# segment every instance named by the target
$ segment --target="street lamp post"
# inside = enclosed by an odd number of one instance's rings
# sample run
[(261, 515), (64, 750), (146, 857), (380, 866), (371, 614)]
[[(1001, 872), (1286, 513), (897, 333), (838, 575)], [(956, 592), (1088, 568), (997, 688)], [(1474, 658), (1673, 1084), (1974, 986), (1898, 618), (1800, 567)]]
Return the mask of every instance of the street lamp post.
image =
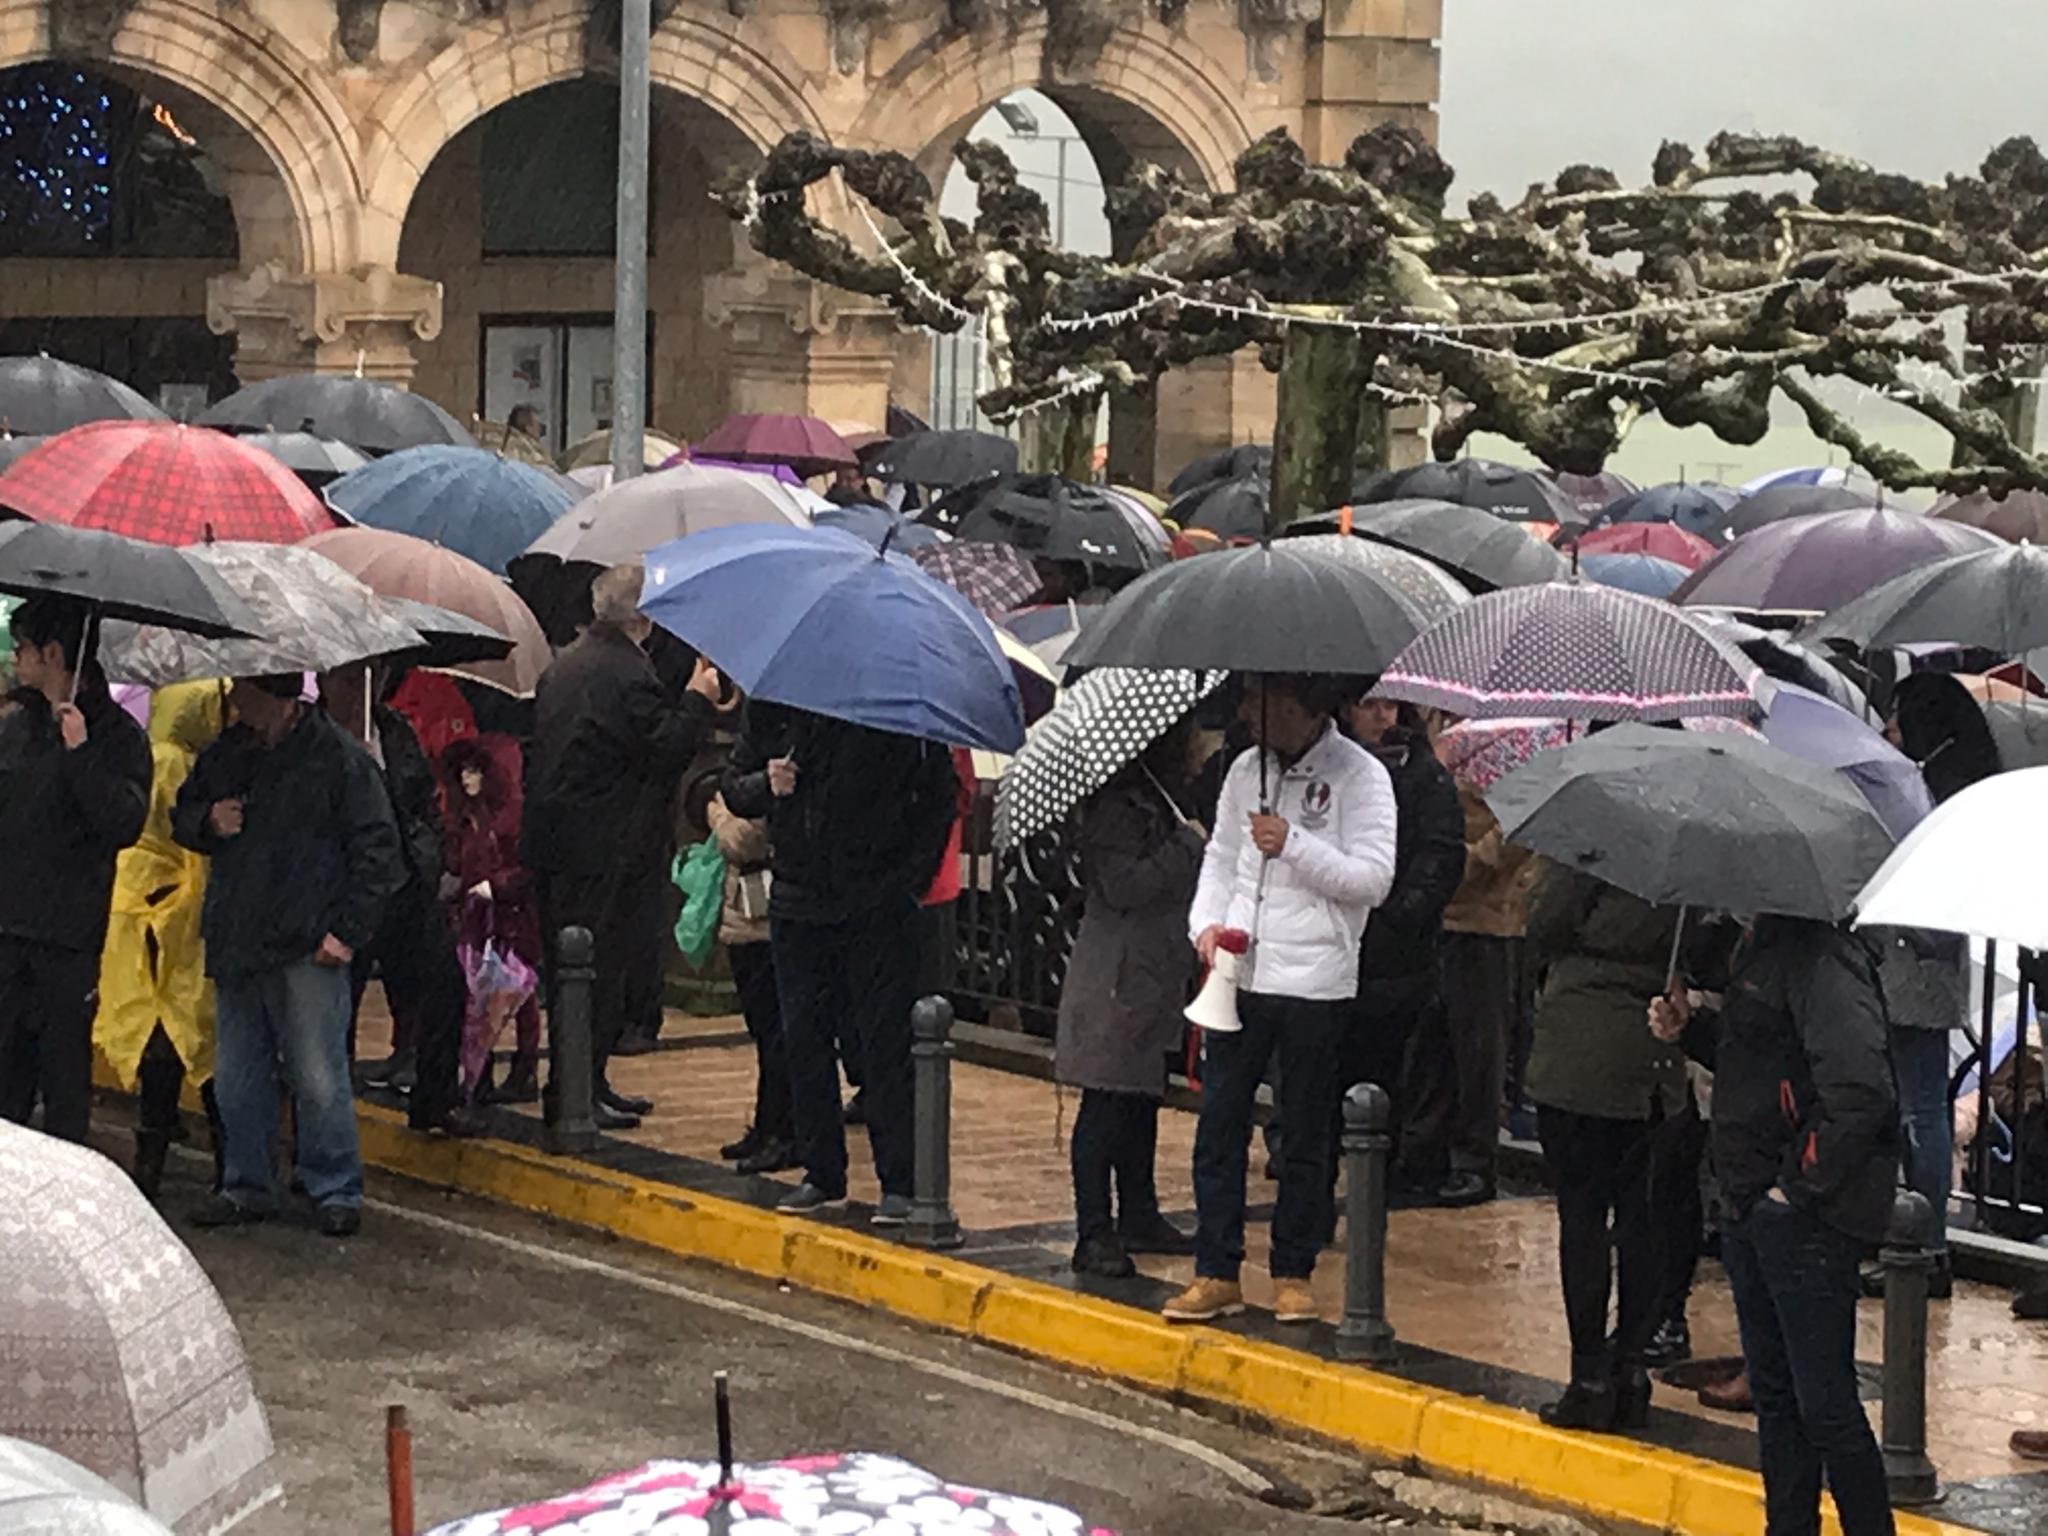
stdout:
[(641, 474), (644, 464), (650, 84), (651, 0), (621, 0), (619, 136), (617, 178), (614, 333), (611, 403), (612, 419), (610, 446), (614, 480), (624, 480)]

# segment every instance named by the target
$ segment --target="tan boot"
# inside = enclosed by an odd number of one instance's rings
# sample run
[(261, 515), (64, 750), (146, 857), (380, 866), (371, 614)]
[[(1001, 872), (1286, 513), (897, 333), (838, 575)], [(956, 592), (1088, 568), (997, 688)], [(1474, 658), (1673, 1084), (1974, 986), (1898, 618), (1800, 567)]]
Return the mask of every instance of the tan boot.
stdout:
[(1190, 1286), (1169, 1301), (1162, 1310), (1162, 1315), (1167, 1321), (1198, 1323), (1241, 1314), (1246, 1310), (1241, 1287), (1237, 1282), (1211, 1278), (1197, 1278)]
[(1274, 1282), (1274, 1297), (1273, 1310), (1276, 1321), (1283, 1324), (1300, 1324), (1318, 1321), (1319, 1312), (1308, 1281), (1301, 1278), (1276, 1278)]

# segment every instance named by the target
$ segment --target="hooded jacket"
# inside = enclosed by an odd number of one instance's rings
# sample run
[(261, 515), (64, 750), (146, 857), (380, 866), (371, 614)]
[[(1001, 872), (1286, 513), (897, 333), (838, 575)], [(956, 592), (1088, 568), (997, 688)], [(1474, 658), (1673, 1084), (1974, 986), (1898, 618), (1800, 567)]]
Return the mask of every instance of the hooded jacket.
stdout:
[[(1393, 888), (1399, 814), (1387, 769), (1332, 725), (1291, 765), (1257, 747), (1240, 754), (1225, 778), (1188, 922), (1191, 941), (1214, 923), (1249, 933), (1252, 947), (1239, 977), (1239, 990), (1308, 1000), (1349, 1001), (1358, 995), (1360, 952), (1369, 914)], [(1261, 756), (1273, 812), (1290, 824), (1280, 856), (1268, 860), (1250, 838), (1250, 816), (1259, 808)]]
[[(530, 963), (538, 963), (542, 950), (540, 925), (531, 876), (519, 859), (522, 811), (521, 755), (516, 741), (500, 732), (455, 740), (440, 758), (445, 866), (461, 888), (455, 898), (458, 942), (477, 949), (492, 939)], [(472, 766), (482, 773), (481, 794), (472, 798), (463, 791), (462, 772)], [(480, 882), (492, 888), (489, 901), (467, 895)]]
[(1364, 939), (1359, 998), (1375, 1010), (1412, 1009), (1428, 1001), (1436, 989), (1437, 959), (1444, 908), (1462, 881), (1465, 866), (1464, 819), (1454, 781), (1419, 734), (1396, 731), (1372, 752), (1388, 770), (1397, 808), (1395, 879), (1388, 895), (1374, 911)]

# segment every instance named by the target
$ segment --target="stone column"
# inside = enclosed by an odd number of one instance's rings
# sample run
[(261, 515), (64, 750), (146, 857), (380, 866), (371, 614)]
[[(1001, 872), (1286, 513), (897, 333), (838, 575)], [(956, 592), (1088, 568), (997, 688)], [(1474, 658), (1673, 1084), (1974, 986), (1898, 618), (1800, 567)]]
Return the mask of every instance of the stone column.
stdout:
[(208, 281), (207, 320), (214, 333), (237, 337), (236, 373), (244, 384), (285, 374), (308, 372), (354, 373), (407, 388), (415, 368), (413, 342), (435, 340), (442, 325), (442, 284), (375, 266), (350, 272), (297, 273), (274, 261)]
[(744, 258), (740, 264), (706, 281), (706, 317), (727, 334), (728, 410), (737, 413), (794, 413), (882, 428), (898, 363), (902, 330), (886, 305), (815, 282), (762, 260)]
[(1226, 357), (1206, 359), (1163, 374), (1149, 398), (1112, 399), (1110, 434), (1110, 480), (1164, 493), (1165, 486), (1182, 466), (1204, 454), (1244, 442), (1271, 443), (1274, 429), (1276, 390), (1275, 378), (1261, 365), (1256, 350), (1248, 348)]

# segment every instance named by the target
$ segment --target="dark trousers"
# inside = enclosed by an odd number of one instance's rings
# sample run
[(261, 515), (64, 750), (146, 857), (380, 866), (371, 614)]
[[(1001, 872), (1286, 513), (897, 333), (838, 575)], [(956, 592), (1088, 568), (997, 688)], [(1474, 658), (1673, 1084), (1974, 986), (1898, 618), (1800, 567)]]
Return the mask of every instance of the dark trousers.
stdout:
[(1610, 1280), (1618, 1282), (1616, 1353), (1622, 1361), (1639, 1362), (1657, 1322), (1662, 1278), (1649, 1203), (1653, 1123), (1583, 1115), (1539, 1104), (1538, 1129), (1556, 1190), (1561, 1278), (1576, 1380), (1605, 1378)]
[(1327, 1147), (1327, 1190), (1329, 1202), (1325, 1218), (1325, 1242), (1334, 1242), (1336, 1213), (1335, 1194), (1340, 1161), (1344, 1095), (1355, 1085), (1370, 1083), (1379, 1086), (1388, 1094), (1390, 1113), (1388, 1127), (1394, 1147), (1399, 1145), (1405, 1094), (1404, 1067), (1417, 1027), (1429, 1027), (1437, 1010), (1436, 999), (1426, 996), (1411, 1002), (1373, 1004), (1363, 999), (1353, 1008), (1341, 1058), (1338, 1099), (1332, 1110), (1330, 1138)]
[[(155, 1028), (140, 1057), (138, 1067), (138, 1149), (153, 1143), (160, 1147), (183, 1138), (184, 1130), (180, 1102), (187, 1073), (184, 1062), (161, 1025)], [(218, 1192), (223, 1174), (224, 1131), (212, 1080), (201, 1085), (200, 1094), (211, 1135), (215, 1168), (213, 1186)]]
[(1705, 1205), (1700, 1177), (1711, 1130), (1689, 1095), (1680, 1113), (1667, 1119), (1652, 1132), (1649, 1201), (1660, 1287), (1655, 1309), (1657, 1323), (1684, 1319), (1705, 1237)]
[(1440, 957), (1442, 1007), (1434, 1028), (1418, 1036), (1410, 1060), (1411, 1080), (1406, 1128), (1401, 1146), (1401, 1162), (1414, 1175), (1425, 1178), (1449, 1170), (1493, 1176), (1497, 1153), (1506, 1056), (1520, 1010), (1520, 939), (1448, 931), (1442, 935)]
[(815, 922), (777, 917), (772, 920), (772, 951), (782, 1010), (798, 1154), (810, 1183), (831, 1195), (844, 1195), (847, 1176), (846, 1148), (839, 1091), (838, 1051), (859, 1062), (870, 1142), (882, 1193), (911, 1196), (914, 1098), (910, 1019), (920, 968), (918, 908), (908, 897), (893, 897), (840, 922)]
[(788, 1141), (793, 1135), (791, 1092), (783, 1025), (771, 943), (765, 942), (730, 945), (727, 953), (745, 1024), (757, 1055), (757, 1082), (752, 1127), (764, 1138)]
[(43, 1106), (43, 1131), (52, 1136), (80, 1143), (86, 1141), (90, 1121), (91, 1029), (97, 1003), (99, 954), (0, 936), (0, 1118), (26, 1125), (39, 1098)]
[(1834, 1498), (1844, 1536), (1889, 1536), (1893, 1529), (1883, 1461), (1859, 1398), (1854, 1356), (1861, 1245), (1806, 1213), (1771, 1200), (1761, 1200), (1723, 1231), (1722, 1255), (1733, 1295), (1758, 1419), (1766, 1536), (1817, 1536), (1823, 1476)]
[(419, 881), (411, 881), (388, 901), (376, 936), (352, 961), (349, 1054), (354, 1057), (355, 1017), (373, 970), (381, 979), (394, 1023), (394, 1037), (410, 1038), (415, 1056), (415, 1083), (408, 1097), (408, 1122), (416, 1129), (436, 1128), (460, 1101), (459, 1057), (466, 986), (455, 954), (453, 934), (444, 907)]
[(1202, 1277), (1236, 1281), (1244, 1256), (1245, 1178), (1256, 1093), (1270, 1059), (1277, 1053), (1280, 1066), (1279, 1109), (1287, 1130), (1281, 1141), (1279, 1195), (1273, 1222), (1270, 1271), (1277, 1278), (1309, 1277), (1327, 1227), (1329, 1146), (1343, 1050), (1354, 1003), (1347, 1001), (1314, 1001), (1242, 992), (1237, 998), (1240, 1032), (1206, 1032), (1202, 1103), (1194, 1151), (1194, 1176), (1198, 1213), (1196, 1273)]
[[(559, 975), (557, 949), (562, 928), (574, 926), (588, 929), (594, 941), (594, 976), (591, 999), (591, 1046), (594, 1090), (601, 1092), (606, 1088), (608, 1061), (625, 1027), (644, 1006), (650, 983), (659, 992), (661, 908), (657, 890), (642, 871), (636, 874), (559, 872), (536, 874), (537, 895), (548, 965), (549, 1017), (555, 1018), (555, 991)], [(552, 1026), (549, 1031), (550, 1081), (544, 1108), (551, 1114), (557, 1043)]]
[(1077, 1238), (1082, 1242), (1114, 1236), (1118, 1224), (1112, 1215), (1112, 1182), (1115, 1188), (1115, 1207), (1123, 1228), (1138, 1228), (1153, 1223), (1160, 1215), (1154, 1174), (1159, 1101), (1147, 1095), (1084, 1088), (1074, 1124), (1070, 1152), (1076, 1207)]

